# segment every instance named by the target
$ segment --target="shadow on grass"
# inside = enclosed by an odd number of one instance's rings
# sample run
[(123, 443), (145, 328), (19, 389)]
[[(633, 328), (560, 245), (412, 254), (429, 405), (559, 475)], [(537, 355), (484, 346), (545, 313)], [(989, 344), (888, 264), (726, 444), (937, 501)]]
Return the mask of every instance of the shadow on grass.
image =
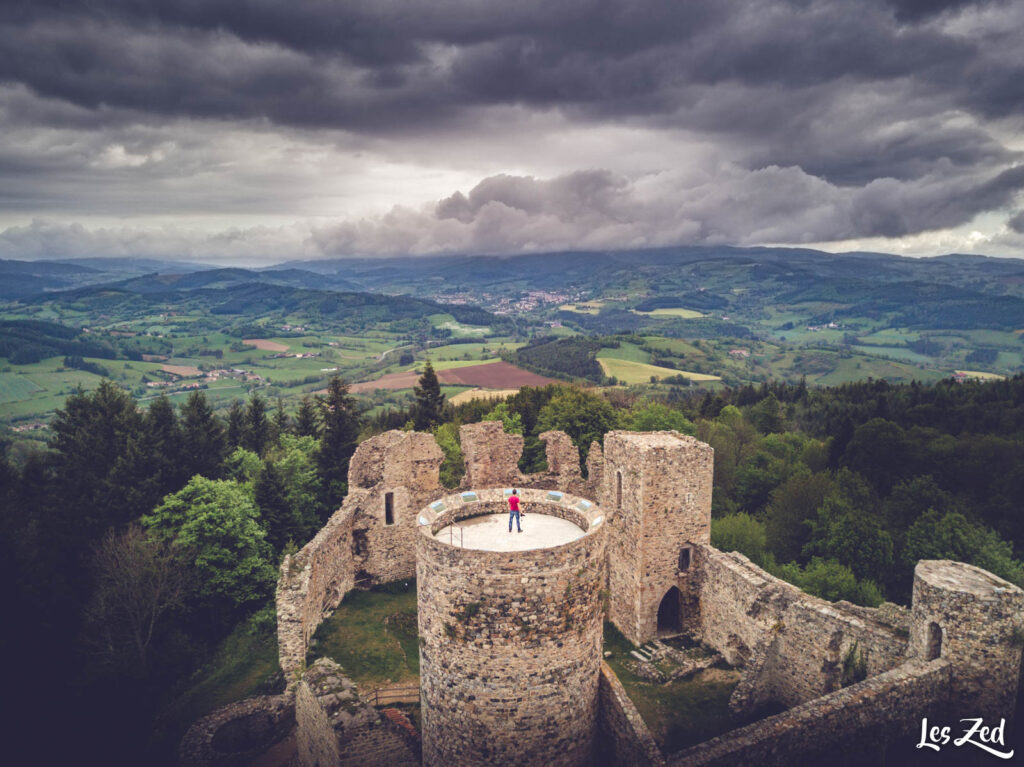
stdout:
[(605, 622), (604, 649), (612, 653), (607, 661), (614, 671), (660, 747), (663, 753), (670, 754), (714, 737), (736, 727), (728, 707), (728, 701), (739, 679), (739, 674), (731, 669), (710, 668), (687, 679), (664, 684), (652, 683), (634, 674), (626, 663), (631, 658), (630, 651), (638, 649), (625, 638), (613, 624)]

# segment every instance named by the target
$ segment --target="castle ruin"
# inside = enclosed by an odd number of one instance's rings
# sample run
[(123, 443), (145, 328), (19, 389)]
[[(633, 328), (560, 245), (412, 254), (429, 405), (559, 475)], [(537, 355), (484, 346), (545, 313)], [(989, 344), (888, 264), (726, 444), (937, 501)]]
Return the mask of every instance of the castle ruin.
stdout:
[[(708, 445), (674, 432), (610, 432), (590, 449), (584, 478), (576, 449), (563, 432), (545, 432), (548, 471), (524, 476), (518, 468), (524, 438), (505, 433), (497, 421), (462, 426), (460, 436), (466, 467), (459, 493), (444, 489), (438, 479), (443, 455), (430, 434), (392, 431), (362, 442), (351, 462), (346, 502), (309, 543), (282, 563), (277, 595), (279, 662), (289, 684), (284, 694), (235, 703), (195, 723), (179, 750), (183, 765), (239, 765), (293, 729), (299, 765), (566, 765), (767, 765), (819, 759), (831, 753), (915, 731), (923, 717), (937, 712), (1012, 719), (1021, 669), (1024, 591), (981, 569), (958, 562), (921, 561), (915, 571), (912, 606), (869, 608), (815, 598), (763, 571), (740, 554), (719, 551), (709, 545), (713, 452)], [(606, 616), (634, 644), (681, 633), (701, 641), (743, 671), (729, 706), (746, 725), (675, 754), (662, 754), (610, 667), (602, 661), (602, 623)], [(350, 590), (416, 576), (420, 643), (422, 738), (397, 712), (379, 711), (363, 699), (339, 666), (324, 658), (306, 667), (309, 639)], [(475, 518), (504, 511), (510, 487), (518, 487), (530, 512), (567, 521), (572, 539), (515, 552), (471, 546), (454, 535)], [(854, 654), (864, 666), (863, 681), (843, 679), (843, 663)]]

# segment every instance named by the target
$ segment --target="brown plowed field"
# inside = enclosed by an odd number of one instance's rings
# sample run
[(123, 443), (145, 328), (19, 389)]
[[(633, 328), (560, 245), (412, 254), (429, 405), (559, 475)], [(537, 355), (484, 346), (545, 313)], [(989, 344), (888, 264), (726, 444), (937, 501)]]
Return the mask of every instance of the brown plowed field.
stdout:
[(202, 374), (198, 367), (175, 365), (162, 365), (160, 370), (182, 377), (196, 377)]
[(420, 376), (414, 372), (390, 373), (374, 381), (351, 384), (348, 391), (356, 393), (359, 392), (372, 391), (376, 389), (386, 389), (393, 390), (409, 388), (415, 386)]
[(544, 386), (557, 381), (525, 370), (506, 362), (502, 361), (495, 363), (448, 369), (438, 373), (441, 383), (473, 386), (482, 388), (503, 389), (518, 388), (524, 386)]
[[(441, 384), (470, 386), (493, 389), (517, 389), (523, 386), (543, 386), (557, 381), (519, 368), (509, 363), (505, 361), (443, 370), (436, 372)], [(356, 392), (371, 391), (377, 389), (389, 389), (393, 390), (411, 388), (417, 384), (421, 374), (414, 372), (404, 372), (385, 375), (375, 381), (352, 384), (349, 391)]]
[(261, 350), (280, 352), (288, 351), (289, 347), (279, 343), (264, 339), (244, 339), (243, 344), (251, 345)]

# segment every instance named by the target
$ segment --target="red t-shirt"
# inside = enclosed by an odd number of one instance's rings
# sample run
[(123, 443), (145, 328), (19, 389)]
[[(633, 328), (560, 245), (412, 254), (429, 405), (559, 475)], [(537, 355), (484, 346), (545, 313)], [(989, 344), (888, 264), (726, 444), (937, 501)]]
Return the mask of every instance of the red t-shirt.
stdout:
[(520, 498), (516, 495), (511, 495), (508, 499), (510, 510), (510, 512), (518, 512), (519, 508)]

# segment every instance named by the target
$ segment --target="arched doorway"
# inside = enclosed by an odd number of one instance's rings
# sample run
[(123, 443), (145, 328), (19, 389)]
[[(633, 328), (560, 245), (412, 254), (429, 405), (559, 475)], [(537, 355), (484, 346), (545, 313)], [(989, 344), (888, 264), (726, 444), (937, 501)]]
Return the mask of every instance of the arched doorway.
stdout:
[(682, 595), (678, 588), (673, 586), (666, 593), (659, 604), (657, 620), (657, 633), (662, 634), (677, 634), (682, 631), (681, 610), (681, 603)]

